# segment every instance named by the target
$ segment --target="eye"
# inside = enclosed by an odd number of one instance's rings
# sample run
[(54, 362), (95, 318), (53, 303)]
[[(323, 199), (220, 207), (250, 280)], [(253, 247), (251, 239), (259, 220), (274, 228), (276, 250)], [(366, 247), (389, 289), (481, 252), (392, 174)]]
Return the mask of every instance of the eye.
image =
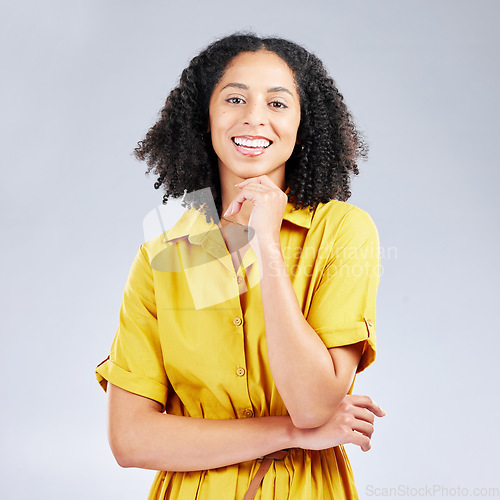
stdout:
[(244, 100), (242, 98), (238, 97), (230, 97), (225, 101), (234, 104), (240, 104), (244, 102)]
[(287, 107), (285, 104), (279, 101), (272, 101), (271, 103), (270, 101), (270, 106), (276, 109), (286, 109)]

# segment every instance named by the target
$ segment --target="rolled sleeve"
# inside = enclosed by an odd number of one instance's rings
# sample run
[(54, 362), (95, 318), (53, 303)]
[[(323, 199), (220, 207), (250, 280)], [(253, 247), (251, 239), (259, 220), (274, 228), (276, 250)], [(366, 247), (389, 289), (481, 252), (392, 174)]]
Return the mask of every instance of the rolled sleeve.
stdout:
[(328, 348), (344, 346), (364, 341), (364, 350), (356, 372), (361, 372), (374, 361), (376, 353), (375, 317), (376, 307), (376, 296), (380, 278), (380, 256), (378, 231), (370, 216), (361, 209), (355, 207), (345, 215), (335, 233), (331, 250), (322, 277), (313, 297), (307, 318), (308, 323), (313, 327)]
[(112, 344), (110, 354), (104, 361), (97, 366), (95, 371), (97, 379), (103, 389), (107, 391), (107, 383), (109, 382), (128, 391), (154, 400), (165, 406), (168, 394), (168, 380), (164, 367), (161, 347), (158, 330), (158, 325), (153, 275), (146, 251), (142, 245), (134, 260), (128, 277), (120, 310), (119, 325)]

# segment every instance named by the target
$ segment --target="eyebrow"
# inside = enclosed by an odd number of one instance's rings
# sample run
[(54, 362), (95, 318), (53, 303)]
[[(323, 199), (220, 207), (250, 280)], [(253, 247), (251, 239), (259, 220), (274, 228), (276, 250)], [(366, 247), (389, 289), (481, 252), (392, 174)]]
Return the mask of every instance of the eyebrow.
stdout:
[[(244, 90), (248, 90), (250, 88), (245, 84), (239, 83), (233, 82), (235, 83), (230, 83), (226, 85), (222, 90), (221, 88), (221, 92), (227, 88), (232, 87), (232, 88), (236, 88)], [(268, 93), (285, 92), (289, 94), (293, 97), (293, 94), (287, 88), (279, 86), (274, 86), (276, 87), (272, 87), (267, 90)]]

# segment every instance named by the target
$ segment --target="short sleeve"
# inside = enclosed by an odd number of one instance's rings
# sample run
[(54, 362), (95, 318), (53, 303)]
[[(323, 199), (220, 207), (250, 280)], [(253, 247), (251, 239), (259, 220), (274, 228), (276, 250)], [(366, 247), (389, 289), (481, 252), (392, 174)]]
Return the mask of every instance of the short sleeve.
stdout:
[(134, 260), (128, 277), (120, 310), (119, 325), (113, 340), (109, 357), (96, 367), (96, 378), (105, 391), (109, 382), (128, 391), (151, 399), (160, 403), (165, 407), (168, 391), (168, 382), (164, 367), (161, 347), (159, 337), (153, 275), (146, 250), (141, 246)]
[(329, 254), (321, 279), (312, 299), (308, 314), (306, 319), (318, 334), (328, 348), (343, 346), (365, 341), (363, 353), (356, 372), (361, 372), (374, 361), (376, 352), (375, 318), (376, 308), (376, 296), (380, 278), (380, 257), (378, 232), (372, 219), (366, 212), (354, 206), (341, 220), (328, 243), (330, 247)]

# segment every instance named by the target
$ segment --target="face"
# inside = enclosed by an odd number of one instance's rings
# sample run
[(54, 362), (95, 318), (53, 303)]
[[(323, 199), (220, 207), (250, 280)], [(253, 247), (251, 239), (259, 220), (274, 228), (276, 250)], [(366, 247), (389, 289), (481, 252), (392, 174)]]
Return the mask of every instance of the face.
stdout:
[(222, 177), (226, 175), (243, 179), (260, 175), (269, 175), (273, 178), (280, 174), (284, 175), (285, 163), (291, 155), (297, 140), (297, 133), (300, 121), (300, 103), (292, 71), (286, 63), (273, 52), (261, 50), (256, 52), (243, 52), (232, 60), (212, 94), (209, 107), (209, 126), (213, 147), (219, 159), (219, 170)]

